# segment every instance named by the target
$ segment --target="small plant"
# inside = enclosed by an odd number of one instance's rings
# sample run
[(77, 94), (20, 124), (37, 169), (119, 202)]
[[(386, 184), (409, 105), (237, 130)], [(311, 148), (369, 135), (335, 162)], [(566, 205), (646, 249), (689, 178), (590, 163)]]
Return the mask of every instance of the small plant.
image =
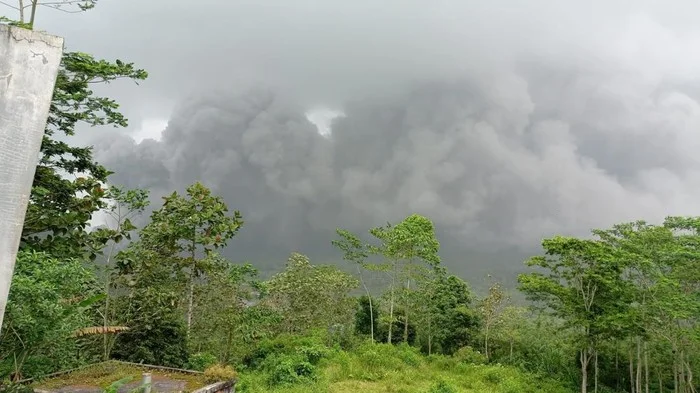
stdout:
[(104, 393), (117, 393), (122, 386), (130, 382), (133, 378), (134, 377), (126, 377), (121, 379), (110, 384), (104, 391)]
[(28, 386), (22, 384), (9, 382), (10, 381), (6, 382), (2, 381), (4, 382), (0, 382), (0, 393), (32, 393), (35, 391)]
[(218, 363), (217, 357), (209, 353), (197, 353), (190, 356), (188, 360), (188, 367), (193, 370), (199, 371), (203, 371), (212, 366)]
[(216, 364), (207, 368), (204, 372), (204, 376), (208, 383), (212, 383), (224, 381), (229, 381), (236, 378), (238, 375), (236, 371), (229, 365)]
[(457, 393), (457, 390), (452, 386), (443, 380), (440, 380), (430, 388), (429, 393)]

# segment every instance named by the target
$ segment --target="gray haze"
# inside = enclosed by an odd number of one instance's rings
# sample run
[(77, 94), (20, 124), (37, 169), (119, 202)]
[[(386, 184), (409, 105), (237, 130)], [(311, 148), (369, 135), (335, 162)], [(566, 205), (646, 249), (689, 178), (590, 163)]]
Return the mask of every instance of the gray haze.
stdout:
[[(558, 0), (502, 1), (439, 1), (233, 0), (167, 1), (103, 0), (95, 10), (83, 15), (43, 14), (47, 29), (66, 35), (69, 48), (137, 62), (153, 75), (141, 88), (126, 84), (107, 86), (134, 122), (126, 133), (87, 130), (78, 138), (95, 144), (98, 158), (116, 172), (113, 182), (150, 188), (158, 195), (200, 180), (225, 196), (231, 207), (240, 210), (248, 222), (229, 250), (231, 257), (278, 266), (289, 251), (300, 251), (318, 259), (333, 256), (328, 243), (336, 226), (360, 231), (417, 212), (431, 217), (438, 227), (447, 264), (465, 275), (514, 272), (544, 236), (558, 234), (584, 235), (592, 228), (635, 219), (659, 220), (667, 215), (700, 213), (700, 160), (700, 22), (700, 3), (693, 1), (601, 1), (567, 2)], [(331, 137), (322, 137), (304, 113), (319, 105), (345, 112), (333, 122)], [(170, 119), (160, 141), (148, 140), (138, 144), (130, 137), (148, 119)]]

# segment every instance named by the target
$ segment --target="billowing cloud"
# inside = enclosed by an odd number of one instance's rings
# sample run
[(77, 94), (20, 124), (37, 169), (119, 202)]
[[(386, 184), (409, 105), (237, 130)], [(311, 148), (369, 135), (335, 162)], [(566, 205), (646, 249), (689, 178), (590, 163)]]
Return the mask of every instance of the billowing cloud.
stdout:
[[(700, 214), (700, 161), (696, 158), (700, 140), (700, 31), (683, 16), (690, 11), (677, 12), (643, 1), (592, 2), (586, 10), (551, 1), (451, 2), (388, 1), (371, 7), (361, 2), (236, 2), (225, 40), (217, 27), (176, 38), (183, 49), (172, 49), (173, 69), (166, 72), (172, 83), (161, 90), (172, 96), (175, 87), (194, 92), (177, 104), (160, 141), (136, 142), (126, 135), (105, 137), (97, 142), (97, 157), (117, 172), (112, 181), (149, 187), (160, 193), (200, 180), (224, 196), (232, 207), (241, 210), (247, 222), (230, 254), (256, 261), (294, 251), (327, 256), (334, 227), (341, 226), (358, 231), (417, 212), (431, 217), (437, 225), (451, 265), (485, 263), (458, 259), (467, 254), (496, 248), (532, 250), (541, 238), (556, 233), (583, 235), (593, 228), (633, 219), (658, 220), (669, 214)], [(324, 137), (305, 114), (317, 104), (343, 111), (332, 123), (330, 135)], [(171, 20), (153, 34), (152, 42), (165, 42)], [(507, 262), (513, 269), (522, 262), (516, 258)], [(196, 6), (190, 17), (200, 18)]]

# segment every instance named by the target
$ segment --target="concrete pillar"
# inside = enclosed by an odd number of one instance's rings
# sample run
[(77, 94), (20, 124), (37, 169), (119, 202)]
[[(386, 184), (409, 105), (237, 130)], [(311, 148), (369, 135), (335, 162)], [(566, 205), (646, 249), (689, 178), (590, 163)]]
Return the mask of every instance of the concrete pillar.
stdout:
[(63, 51), (63, 38), (0, 24), (0, 327), (2, 323), (33, 179), (46, 123), (55, 82)]
[(152, 375), (151, 373), (143, 373), (143, 377), (142, 381), (143, 391), (145, 393), (151, 393)]

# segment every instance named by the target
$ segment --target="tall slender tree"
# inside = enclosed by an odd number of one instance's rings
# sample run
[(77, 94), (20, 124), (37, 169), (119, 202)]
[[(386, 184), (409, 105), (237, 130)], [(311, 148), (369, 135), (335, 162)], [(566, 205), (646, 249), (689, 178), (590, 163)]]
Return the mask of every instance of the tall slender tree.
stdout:
[(187, 289), (186, 323), (188, 336), (191, 328), (193, 312), (195, 284), (197, 279), (205, 277), (210, 270), (216, 268), (219, 258), (213, 257), (212, 252), (227, 245), (228, 241), (233, 238), (243, 224), (242, 216), (239, 211), (234, 211), (230, 215), (226, 205), (221, 197), (213, 195), (210, 190), (200, 183), (195, 183), (187, 188), (185, 197), (175, 192), (165, 198), (162, 208), (154, 212), (151, 217), (151, 223), (140, 233), (146, 248), (175, 257), (180, 269), (186, 275)]
[(581, 393), (587, 393), (589, 384), (589, 365), (595, 358), (600, 342), (607, 337), (609, 327), (618, 314), (623, 313), (627, 297), (624, 291), (625, 287), (621, 279), (623, 268), (608, 245), (598, 240), (585, 240), (558, 236), (542, 242), (546, 255), (532, 257), (525, 263), (529, 266), (540, 268), (543, 272), (538, 271), (519, 275), (520, 288), (529, 298), (544, 305), (557, 316), (566, 321), (568, 327), (576, 333), (581, 367)]
[[(389, 225), (374, 228), (369, 231), (381, 244), (370, 248), (375, 253), (383, 255), (387, 261), (385, 268), (391, 279), (390, 287), (389, 322), (387, 342), (392, 343), (392, 329), (394, 321), (394, 310), (396, 298), (396, 283), (405, 282), (404, 290), (409, 291), (411, 280), (416, 277), (416, 273), (421, 271), (421, 267), (432, 268), (440, 264), (440, 258), (438, 254), (440, 244), (436, 238), (433, 223), (426, 217), (414, 214), (409, 216), (395, 226)], [(408, 341), (409, 311), (409, 296), (404, 296), (404, 341)], [(415, 264), (422, 261), (422, 266)]]

